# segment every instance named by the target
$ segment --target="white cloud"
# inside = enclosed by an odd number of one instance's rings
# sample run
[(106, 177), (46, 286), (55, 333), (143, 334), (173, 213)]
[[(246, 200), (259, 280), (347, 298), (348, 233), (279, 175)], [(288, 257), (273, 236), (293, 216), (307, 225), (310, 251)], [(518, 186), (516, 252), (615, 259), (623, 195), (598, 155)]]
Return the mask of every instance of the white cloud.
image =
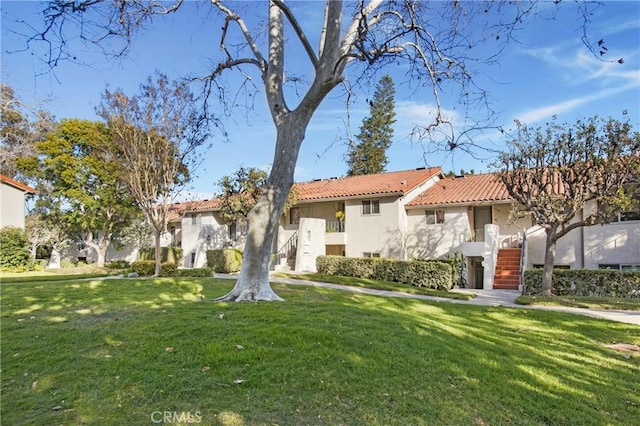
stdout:
[[(396, 134), (403, 135), (408, 133), (416, 126), (421, 126), (425, 127), (434, 123), (438, 112), (437, 105), (430, 103), (421, 103), (413, 101), (400, 101), (395, 104), (396, 118), (396, 125), (395, 123)], [(442, 109), (442, 114), (444, 119), (456, 125), (459, 120), (459, 114), (454, 110)]]
[(584, 104), (605, 98), (628, 90), (632, 90), (640, 85), (640, 78), (630, 84), (610, 89), (605, 89), (588, 95), (575, 98), (527, 111), (514, 117), (518, 119), (524, 123), (529, 124), (556, 115), (571, 111)]

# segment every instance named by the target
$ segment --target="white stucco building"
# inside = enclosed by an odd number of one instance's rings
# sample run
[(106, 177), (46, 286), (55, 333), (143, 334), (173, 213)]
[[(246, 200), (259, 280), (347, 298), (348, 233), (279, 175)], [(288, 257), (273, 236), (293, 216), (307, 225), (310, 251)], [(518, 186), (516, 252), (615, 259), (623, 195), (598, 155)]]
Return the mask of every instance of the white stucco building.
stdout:
[[(512, 202), (502, 181), (494, 174), (469, 175), (462, 177), (446, 178), (439, 167), (434, 167), (350, 177), (322, 179), (294, 184), (298, 202), (283, 215), (273, 243), (275, 269), (314, 270), (314, 259), (320, 254), (340, 255), (354, 257), (382, 257), (400, 259), (436, 259), (460, 253), (466, 258), (468, 273), (467, 282), (470, 287), (490, 289), (494, 288), (517, 289), (523, 269), (539, 266), (544, 263), (545, 233), (539, 226), (533, 226), (529, 217), (513, 222), (509, 220)], [(640, 211), (621, 212), (614, 223), (576, 229), (557, 243), (556, 266), (567, 268), (596, 268), (640, 269)], [(182, 267), (206, 267), (206, 250), (236, 246), (242, 250), (247, 226), (241, 223), (227, 225), (220, 217), (220, 199), (213, 199), (173, 204), (167, 232), (163, 239), (163, 246), (177, 246), (183, 249)]]
[(25, 196), (37, 193), (34, 189), (26, 185), (4, 175), (0, 174), (0, 228), (8, 226), (23, 228), (25, 227)]

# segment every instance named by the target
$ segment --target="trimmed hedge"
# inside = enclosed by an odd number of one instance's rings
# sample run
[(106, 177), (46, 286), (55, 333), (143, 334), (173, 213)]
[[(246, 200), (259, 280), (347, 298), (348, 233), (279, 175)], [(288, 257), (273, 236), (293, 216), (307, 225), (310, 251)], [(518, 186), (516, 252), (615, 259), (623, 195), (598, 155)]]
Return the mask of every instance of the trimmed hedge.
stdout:
[(377, 280), (398, 282), (420, 287), (425, 287), (435, 289), (448, 290), (452, 288), (454, 283), (454, 272), (451, 262), (438, 260), (418, 260), (406, 261), (378, 258), (355, 258), (340, 256), (319, 256), (316, 260), (316, 266), (319, 274), (330, 275), (336, 275)]
[[(151, 260), (139, 260), (141, 261), (136, 261), (131, 264), (131, 270), (141, 276), (150, 276), (154, 275), (155, 271), (155, 261)], [(161, 276), (175, 276), (177, 268), (175, 264), (167, 262), (161, 263)]]
[(176, 277), (213, 277), (213, 269), (206, 267), (208, 268), (198, 268), (182, 269), (178, 269), (174, 272)]
[(215, 250), (208, 250), (206, 253), (208, 267), (212, 268), (214, 272), (223, 273), (227, 273), (236, 272), (240, 270), (242, 262), (242, 251), (235, 249), (217, 249)]
[[(183, 253), (183, 249), (179, 247), (161, 247), (161, 262), (166, 263), (180, 264), (182, 259)], [(155, 248), (153, 247), (141, 248), (139, 255), (141, 261), (151, 260), (155, 260)]]
[[(560, 296), (582, 296), (605, 297), (640, 298), (640, 272), (609, 270), (587, 270), (583, 269), (569, 270), (554, 269), (553, 274), (553, 294)], [(534, 295), (541, 294), (541, 288), (543, 269), (530, 269), (525, 271), (523, 295)]]
[(125, 260), (117, 260), (105, 263), (105, 268), (110, 269), (125, 269), (129, 267), (129, 263)]

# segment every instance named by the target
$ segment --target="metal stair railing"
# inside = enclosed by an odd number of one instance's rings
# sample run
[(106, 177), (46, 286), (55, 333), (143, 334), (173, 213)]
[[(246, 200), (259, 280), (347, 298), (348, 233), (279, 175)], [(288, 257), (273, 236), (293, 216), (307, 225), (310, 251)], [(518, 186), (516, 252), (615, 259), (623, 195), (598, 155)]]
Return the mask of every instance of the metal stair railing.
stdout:
[(275, 254), (272, 265), (271, 270), (277, 265), (281, 263), (282, 259), (286, 259), (289, 255), (290, 252), (297, 248), (297, 244), (298, 234), (296, 230), (292, 235)]

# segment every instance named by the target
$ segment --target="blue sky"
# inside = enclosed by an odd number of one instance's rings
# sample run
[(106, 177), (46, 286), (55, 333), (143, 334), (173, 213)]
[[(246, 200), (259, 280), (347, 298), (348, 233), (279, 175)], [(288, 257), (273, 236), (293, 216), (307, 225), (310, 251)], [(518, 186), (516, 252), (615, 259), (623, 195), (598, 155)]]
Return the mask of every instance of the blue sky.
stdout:
[[(488, 92), (492, 107), (497, 113), (495, 124), (511, 130), (515, 118), (530, 124), (542, 125), (555, 114), (563, 122), (594, 116), (621, 118), (625, 109), (636, 130), (640, 130), (640, 1), (611, 2), (607, 1), (591, 15), (588, 35), (592, 44), (603, 38), (609, 53), (604, 57), (614, 62), (603, 62), (594, 57), (581, 41), (582, 31), (577, 10), (569, 4), (555, 14), (549, 2), (541, 17), (516, 34), (517, 42), (511, 43), (496, 66), (477, 64), (478, 84)], [(2, 83), (12, 86), (22, 100), (32, 105), (41, 104), (59, 119), (72, 117), (95, 119), (94, 109), (107, 85), (134, 95), (139, 84), (158, 69), (173, 78), (205, 72), (219, 52), (216, 35), (221, 21), (205, 16), (205, 8), (197, 8), (194, 2), (186, 3), (187, 9), (171, 20), (157, 19), (137, 36), (128, 56), (117, 61), (108, 60), (87, 46), (77, 43), (77, 57), (88, 65), (63, 63), (50, 73), (42, 63), (43, 45), (24, 51), (24, 34), (30, 30), (20, 20), (37, 27), (39, 3), (2, 1), (2, 46), (1, 69)], [(434, 152), (427, 146), (410, 140), (407, 136), (414, 124), (423, 123), (434, 110), (434, 101), (428, 90), (418, 91), (406, 79), (400, 68), (384, 70), (391, 74), (396, 84), (396, 121), (394, 143), (387, 153), (389, 171), (441, 164), (444, 170), (464, 170), (486, 171), (491, 163), (491, 150), (504, 148), (504, 135), (489, 130), (474, 136), (474, 156), (458, 150), (452, 153)], [(189, 198), (207, 198), (217, 191), (216, 181), (241, 166), (268, 167), (272, 160), (275, 132), (263, 98), (257, 98), (252, 112), (238, 110), (224, 121), (230, 136), (228, 143), (214, 136), (212, 147), (204, 152), (204, 162), (196, 172)], [(344, 175), (346, 171), (345, 156), (346, 121), (345, 94), (337, 90), (329, 95), (313, 118), (300, 154), (295, 176), (297, 181)], [(351, 124), (355, 133), (369, 111), (366, 99), (373, 95), (373, 86), (356, 93), (350, 109)], [(298, 11), (303, 27), (311, 29), (322, 14), (321, 2), (293, 2), (293, 9)], [(444, 93), (443, 105), (453, 119), (459, 119), (461, 108), (455, 96)], [(226, 73), (227, 81), (232, 84), (238, 81), (232, 73)], [(288, 55), (296, 61), (298, 52), (294, 51)], [(231, 2), (234, 7), (245, 6), (239, 2)], [(624, 65), (615, 62), (624, 57)], [(297, 67), (296, 73), (305, 71)]]

